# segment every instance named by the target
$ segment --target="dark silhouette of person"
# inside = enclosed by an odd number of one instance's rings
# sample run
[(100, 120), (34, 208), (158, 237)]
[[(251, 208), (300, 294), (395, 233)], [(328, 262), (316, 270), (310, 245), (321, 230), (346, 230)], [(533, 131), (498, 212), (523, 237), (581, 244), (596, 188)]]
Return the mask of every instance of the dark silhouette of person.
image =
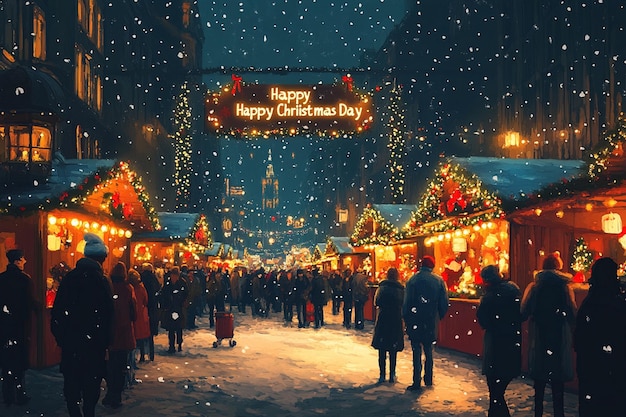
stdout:
[(572, 337), (572, 329), (575, 323), (576, 305), (573, 291), (569, 284), (571, 280), (571, 275), (561, 272), (562, 262), (556, 254), (551, 253), (543, 261), (542, 270), (537, 273), (533, 282), (528, 285), (523, 296), (521, 309), (523, 321), (528, 318), (529, 322), (529, 341), (528, 360), (530, 377), (534, 380), (534, 417), (541, 417), (543, 413), (543, 406), (545, 389), (547, 382), (551, 384), (554, 417), (564, 417), (564, 382), (573, 379)]
[(33, 282), (30, 276), (24, 272), (24, 266), (26, 262), (23, 251), (19, 249), (11, 249), (6, 254), (9, 263), (5, 271), (0, 276), (0, 363), (3, 381), (2, 388), (3, 400), (6, 405), (16, 404), (21, 405), (26, 404), (30, 399), (26, 392), (25, 385), (25, 373), (29, 366), (29, 339), (32, 322), (30, 317), (35, 309)]
[[(106, 372), (106, 352), (111, 342), (114, 311), (111, 285), (104, 274), (102, 264), (108, 255), (108, 249), (100, 237), (91, 233), (85, 233), (84, 238), (85, 242), (84, 257), (77, 261), (76, 267), (65, 276), (60, 284), (51, 313), (51, 330), (61, 351), (60, 371), (64, 374), (64, 394), (70, 417), (94, 417), (96, 405), (100, 396), (100, 384)], [(82, 413), (80, 408), (82, 400)]]
[(576, 353), (576, 366), (578, 379), (579, 417), (621, 417), (626, 416), (626, 403), (623, 398), (626, 391), (626, 299), (621, 292), (617, 275), (618, 266), (612, 258), (599, 258), (592, 266), (589, 291), (578, 311), (574, 336), (574, 346)]
[(433, 345), (436, 341), (438, 336), (438, 324), (448, 310), (448, 298), (446, 285), (441, 276), (434, 273), (435, 259), (427, 255), (422, 258), (420, 270), (407, 281), (402, 312), (406, 327), (406, 332), (410, 339), (413, 352), (413, 384), (406, 388), (411, 391), (421, 390), (422, 370), (422, 348), (425, 356), (424, 369), (424, 384), (431, 387), (433, 383)]
[(482, 373), (486, 376), (490, 399), (489, 404), (488, 417), (509, 417), (510, 413), (504, 397), (507, 386), (521, 371), (521, 315), (520, 308), (521, 292), (519, 287), (514, 283), (504, 280), (496, 265), (488, 265), (480, 271), (485, 287), (485, 292), (481, 299), (476, 313), (479, 325), (485, 330), (483, 344), (483, 358)]
[(397, 352), (404, 350), (404, 332), (402, 320), (402, 306), (404, 299), (404, 287), (399, 281), (399, 274), (397, 268), (390, 268), (387, 273), (387, 278), (381, 282), (375, 294), (374, 300), (374, 304), (378, 309), (372, 342), (372, 346), (378, 350), (379, 378), (378, 382), (383, 383), (386, 378), (386, 357), (389, 356), (389, 382), (393, 384), (396, 380), (396, 368)]

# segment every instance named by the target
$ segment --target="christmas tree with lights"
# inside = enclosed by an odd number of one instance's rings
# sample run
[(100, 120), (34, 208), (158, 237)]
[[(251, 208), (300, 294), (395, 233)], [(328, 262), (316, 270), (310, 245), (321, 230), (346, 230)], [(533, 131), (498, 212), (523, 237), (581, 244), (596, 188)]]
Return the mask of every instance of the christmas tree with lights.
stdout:
[(192, 113), (190, 103), (190, 91), (186, 82), (181, 86), (181, 90), (177, 98), (176, 105), (174, 111), (174, 125), (175, 129), (174, 136), (174, 186), (176, 189), (176, 210), (189, 208), (192, 168), (192, 146), (191, 139)]
[(572, 260), (571, 267), (576, 273), (573, 279), (574, 282), (584, 282), (584, 272), (589, 271), (593, 262), (593, 255), (583, 237), (581, 237), (576, 240), (575, 248), (572, 255)]
[(404, 111), (402, 104), (402, 91), (400, 86), (396, 86), (394, 82), (394, 86), (390, 93), (389, 114), (388, 126), (389, 132), (389, 141), (387, 145), (390, 152), (389, 164), (390, 176), (389, 184), (391, 191), (393, 203), (402, 203), (406, 202), (404, 191), (406, 176), (404, 165), (405, 153), (405, 146), (404, 133), (406, 129)]

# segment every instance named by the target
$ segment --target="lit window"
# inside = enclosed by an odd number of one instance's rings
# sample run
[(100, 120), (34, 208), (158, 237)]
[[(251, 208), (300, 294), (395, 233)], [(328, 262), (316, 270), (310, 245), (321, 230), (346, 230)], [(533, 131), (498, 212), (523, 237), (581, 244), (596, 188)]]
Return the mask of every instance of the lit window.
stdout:
[(52, 140), (51, 132), (49, 127), (24, 125), (22, 126), (17, 125), (13, 126), (8, 126), (9, 139), (8, 148), (8, 156), (10, 161), (27, 162), (43, 162), (51, 160)]
[(516, 147), (520, 146), (520, 136), (519, 132), (514, 132), (510, 131), (505, 134), (504, 139), (504, 143), (503, 147), (505, 148), (512, 147)]
[(33, 43), (33, 57), (38, 59), (45, 60), (46, 56), (46, 25), (45, 16), (42, 10), (38, 7), (34, 7), (33, 14), (33, 32), (34, 36)]
[(190, 23), (190, 14), (191, 6), (190, 2), (186, 1), (185, 0), (182, 4), (182, 13), (183, 11), (182, 18), (183, 27), (188, 28), (188, 27)]

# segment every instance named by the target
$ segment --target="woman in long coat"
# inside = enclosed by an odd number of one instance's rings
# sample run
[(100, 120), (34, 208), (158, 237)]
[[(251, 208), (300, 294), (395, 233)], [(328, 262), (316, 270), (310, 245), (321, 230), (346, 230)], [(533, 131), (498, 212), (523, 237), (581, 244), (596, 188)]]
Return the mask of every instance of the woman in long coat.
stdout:
[(150, 324), (148, 310), (148, 294), (139, 274), (135, 269), (130, 269), (128, 274), (130, 282), (134, 289), (137, 303), (136, 304), (136, 319), (134, 323), (134, 328), (135, 338), (139, 349), (140, 357), (139, 362), (146, 362), (146, 346), (151, 334)]
[(107, 362), (107, 373), (105, 378), (107, 385), (107, 391), (102, 403), (113, 408), (121, 407), (121, 396), (127, 374), (129, 354), (135, 349), (136, 345), (133, 323), (136, 319), (136, 298), (134, 290), (128, 279), (126, 267), (123, 262), (118, 262), (113, 268), (110, 274), (112, 285), (114, 312), (113, 331), (113, 338), (109, 348), (109, 358)]
[(504, 281), (497, 266), (491, 265), (482, 269), (481, 276), (485, 285), (485, 293), (482, 297), (476, 313), (479, 325), (485, 330), (483, 346), (483, 362), (482, 373), (486, 375), (490, 398), (488, 417), (505, 417), (510, 415), (504, 396), (507, 386), (521, 371), (521, 319), (520, 306), (521, 292), (517, 285), (509, 281)]
[(576, 352), (580, 417), (593, 417), (597, 416), (610, 417), (626, 416), (626, 403), (623, 397), (626, 390), (626, 300), (620, 290), (617, 274), (618, 265), (610, 258), (600, 258), (593, 264), (589, 281), (591, 287), (578, 312), (574, 340), (574, 345)]
[(543, 269), (536, 274), (534, 282), (530, 283), (524, 292), (521, 309), (523, 319), (529, 318), (529, 343), (528, 356), (530, 377), (534, 380), (534, 409), (535, 417), (541, 417), (543, 413), (543, 405), (545, 388), (547, 383), (551, 384), (554, 417), (564, 417), (564, 382), (573, 379), (572, 337), (572, 330), (575, 323), (576, 305), (573, 291), (569, 284), (571, 280), (571, 276), (560, 271), (563, 263), (557, 255), (550, 253), (543, 262)]
[(398, 280), (399, 274), (396, 268), (390, 268), (387, 273), (387, 279), (381, 282), (375, 294), (374, 303), (378, 310), (374, 331), (372, 346), (379, 351), (378, 359), (380, 375), (378, 382), (381, 383), (385, 381), (386, 375), (386, 357), (388, 352), (390, 365), (389, 382), (394, 383), (396, 378), (395, 374), (396, 366), (397, 352), (402, 351), (404, 347), (404, 335), (402, 319), (402, 308), (404, 297), (404, 287)]

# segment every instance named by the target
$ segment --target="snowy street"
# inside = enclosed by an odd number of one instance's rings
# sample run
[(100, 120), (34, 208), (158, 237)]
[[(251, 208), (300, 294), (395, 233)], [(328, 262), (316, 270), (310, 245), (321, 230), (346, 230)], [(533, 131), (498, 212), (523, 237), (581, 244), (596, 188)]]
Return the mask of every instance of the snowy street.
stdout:
[[(325, 311), (326, 325), (320, 329), (291, 327), (282, 326), (282, 313), (271, 313), (269, 318), (263, 319), (237, 313), (235, 320), (235, 347), (229, 347), (227, 339), (217, 348), (212, 347), (215, 337), (214, 329), (209, 329), (207, 315), (197, 320), (198, 330), (186, 331), (182, 352), (171, 355), (167, 354), (167, 336), (162, 332), (156, 339), (157, 354), (154, 362), (141, 364), (135, 376), (139, 383), (123, 393), (123, 406), (115, 411), (98, 404), (96, 411), (98, 416), (200, 417), (205, 416), (345, 416), (485, 416), (488, 405), (487, 386), (480, 372), (480, 360), (442, 349), (435, 351), (434, 386), (419, 393), (407, 392), (406, 387), (412, 383), (411, 349), (407, 338), (404, 351), (398, 355), (398, 383), (378, 384), (377, 351), (369, 346), (374, 323), (368, 321), (364, 331), (346, 330), (341, 325), (341, 316), (331, 316), (329, 305)], [(26, 406), (0, 407), (2, 417), (33, 416), (55, 417), (67, 415), (62, 392), (63, 379), (56, 366), (48, 369), (27, 371), (27, 389), (33, 400)], [(528, 416), (532, 414), (533, 389), (528, 380), (517, 378), (510, 386), (506, 396), (513, 416)], [(566, 393), (565, 408), (567, 416), (577, 416), (577, 399), (575, 394)], [(548, 387), (544, 417), (553, 416)]]

